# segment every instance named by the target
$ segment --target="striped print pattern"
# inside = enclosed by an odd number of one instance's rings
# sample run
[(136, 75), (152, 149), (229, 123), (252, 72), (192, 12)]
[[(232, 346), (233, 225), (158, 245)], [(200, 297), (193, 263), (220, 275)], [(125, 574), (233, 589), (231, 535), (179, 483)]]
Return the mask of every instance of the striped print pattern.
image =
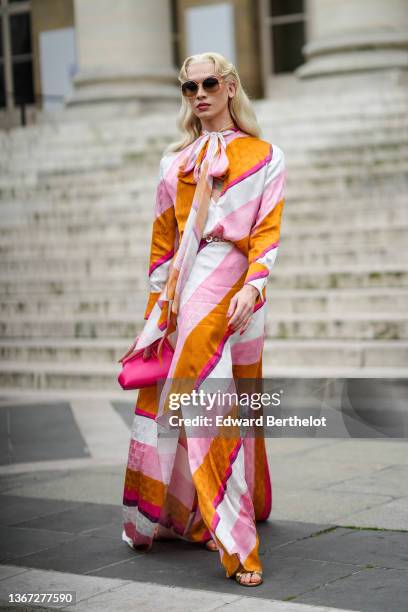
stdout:
[[(204, 542), (212, 536), (218, 544), (221, 562), (228, 576), (240, 566), (249, 571), (261, 569), (256, 521), (267, 519), (272, 508), (272, 488), (263, 437), (241, 437), (241, 431), (233, 429), (230, 436), (208, 435), (201, 437), (186, 427), (179, 437), (166, 437), (163, 427), (169, 412), (169, 393), (210, 388), (215, 384), (220, 391), (233, 392), (238, 378), (259, 380), (262, 376), (262, 354), (265, 334), (266, 284), (278, 253), (286, 174), (283, 153), (279, 147), (236, 130), (224, 136), (228, 167), (218, 201), (211, 200), (201, 232), (219, 235), (229, 241), (207, 243), (196, 251), (181, 291), (176, 316), (167, 328), (166, 283), (171, 273), (171, 267), (185, 232), (192, 231), (188, 221), (197, 187), (197, 166), (184, 174), (179, 170), (197, 143), (193, 143), (184, 151), (164, 156), (161, 161), (150, 252), (150, 293), (145, 313), (146, 320), (136, 348), (146, 346), (167, 332), (176, 350), (168, 376), (162, 387), (154, 386), (140, 390), (136, 402), (123, 495), (124, 529), (136, 546), (149, 549), (155, 538), (172, 535), (196, 542)], [(246, 283), (254, 285), (259, 292), (249, 326), (243, 334), (229, 330), (226, 314), (231, 299)], [(237, 415), (237, 406), (225, 408), (215, 405), (215, 411)], [(199, 163), (205, 156), (205, 146), (195, 160)]]

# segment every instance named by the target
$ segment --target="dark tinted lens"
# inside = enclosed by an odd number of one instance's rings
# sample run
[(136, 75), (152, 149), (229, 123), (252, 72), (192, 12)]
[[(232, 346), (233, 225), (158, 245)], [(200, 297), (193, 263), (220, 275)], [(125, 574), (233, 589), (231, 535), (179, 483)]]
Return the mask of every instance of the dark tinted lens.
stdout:
[(187, 81), (182, 84), (182, 91), (184, 95), (189, 96), (195, 95), (196, 91), (197, 93), (198, 88), (197, 84), (193, 81)]
[(208, 91), (215, 91), (218, 89), (219, 83), (218, 79), (214, 77), (209, 77), (203, 81), (203, 87)]

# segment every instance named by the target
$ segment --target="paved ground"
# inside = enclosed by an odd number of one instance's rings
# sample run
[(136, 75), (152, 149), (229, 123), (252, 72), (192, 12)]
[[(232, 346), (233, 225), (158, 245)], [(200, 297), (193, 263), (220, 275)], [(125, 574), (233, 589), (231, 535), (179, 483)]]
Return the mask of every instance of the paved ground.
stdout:
[[(225, 578), (217, 555), (195, 545), (179, 541), (157, 542), (149, 555), (136, 553), (121, 541), (121, 501), (130, 426), (133, 416), (133, 403), (94, 397), (31, 399), (4, 397), (0, 399), (0, 495), (0, 601), (4, 602), (0, 609), (13, 609), (5, 605), (11, 592), (76, 591), (76, 604), (70, 609), (107, 611), (125, 609), (203, 611), (215, 610), (305, 612), (329, 610), (343, 610), (408, 612), (408, 441), (400, 439), (328, 439), (276, 438), (267, 440), (273, 487), (273, 509), (269, 521), (259, 525), (265, 583), (250, 591)], [(66, 604), (50, 604), (42, 609), (65, 608)]]

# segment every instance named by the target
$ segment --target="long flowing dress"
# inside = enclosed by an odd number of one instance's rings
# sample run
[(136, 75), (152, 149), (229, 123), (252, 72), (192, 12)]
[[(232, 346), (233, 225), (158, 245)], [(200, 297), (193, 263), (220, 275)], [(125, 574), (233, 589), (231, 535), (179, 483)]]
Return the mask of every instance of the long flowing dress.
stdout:
[[(204, 132), (182, 151), (167, 153), (161, 158), (151, 241), (149, 277), (150, 293), (144, 317), (146, 321), (135, 348), (140, 349), (167, 334), (175, 349), (171, 367), (163, 387), (156, 385), (139, 390), (133, 420), (123, 494), (123, 535), (135, 548), (148, 550), (157, 537), (174, 536), (196, 542), (206, 542), (212, 537), (217, 544), (226, 575), (231, 576), (240, 566), (249, 571), (262, 570), (256, 521), (269, 517), (272, 504), (271, 481), (263, 436), (244, 436), (238, 428), (229, 436), (191, 434), (192, 429), (181, 428), (178, 436), (165, 435), (162, 423), (169, 409), (168, 398), (178, 379), (193, 381), (192, 389), (200, 389), (212, 381), (223, 391), (230, 391), (238, 379), (262, 380), (262, 362), (266, 317), (266, 282), (277, 256), (284, 199), (286, 172), (283, 152), (278, 146), (249, 135), (235, 127), (221, 132)], [(230, 329), (226, 315), (231, 299), (248, 282), (258, 290), (251, 320), (244, 334)], [(217, 202), (211, 196), (207, 210), (203, 204), (205, 191), (215, 177), (221, 177), (222, 189)], [(201, 237), (208, 234), (219, 236), (223, 241), (206, 241)], [(178, 282), (169, 290), (170, 277)], [(176, 312), (171, 308), (175, 300), (177, 304)]]

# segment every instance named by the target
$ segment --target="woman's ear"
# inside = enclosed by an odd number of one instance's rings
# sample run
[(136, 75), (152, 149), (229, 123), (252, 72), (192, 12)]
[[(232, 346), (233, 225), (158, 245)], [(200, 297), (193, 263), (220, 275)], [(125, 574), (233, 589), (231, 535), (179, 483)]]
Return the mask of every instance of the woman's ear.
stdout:
[[(236, 83), (235, 81), (231, 81), (228, 85), (228, 90), (229, 98), (232, 99), (236, 92)], [(230, 95), (231, 94), (233, 95)]]

